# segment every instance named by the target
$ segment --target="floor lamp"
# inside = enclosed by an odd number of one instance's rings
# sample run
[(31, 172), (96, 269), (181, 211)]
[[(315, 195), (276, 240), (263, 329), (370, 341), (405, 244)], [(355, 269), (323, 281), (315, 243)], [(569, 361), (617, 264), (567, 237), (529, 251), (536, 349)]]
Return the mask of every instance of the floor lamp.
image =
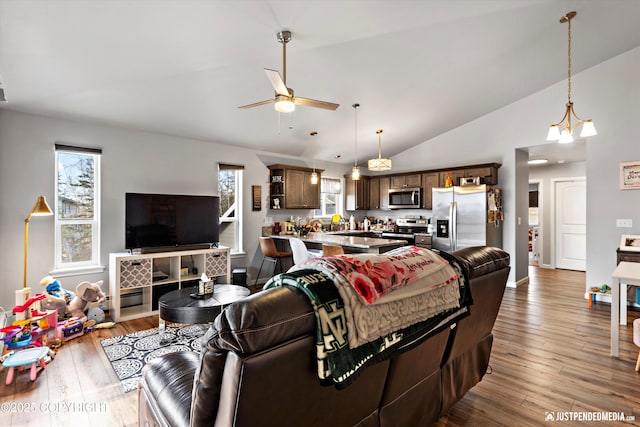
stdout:
[(29, 213), (25, 220), (24, 237), (24, 259), (23, 282), (23, 288), (27, 288), (27, 264), (28, 242), (28, 233), (29, 223), (32, 216), (46, 216), (53, 215), (52, 211), (48, 205), (44, 196), (39, 196), (35, 204), (32, 209)]

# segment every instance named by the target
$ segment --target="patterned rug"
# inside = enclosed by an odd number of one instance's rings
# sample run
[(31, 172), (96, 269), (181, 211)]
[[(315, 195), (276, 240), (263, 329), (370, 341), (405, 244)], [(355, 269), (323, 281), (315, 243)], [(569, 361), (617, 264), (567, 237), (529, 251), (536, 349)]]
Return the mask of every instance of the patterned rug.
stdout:
[(147, 362), (159, 356), (169, 353), (184, 351), (191, 351), (200, 352), (200, 339), (206, 331), (207, 325), (171, 325), (167, 324), (165, 333), (173, 338), (168, 344), (161, 344), (157, 328), (150, 329), (102, 340), (101, 344), (105, 353), (121, 383), (123, 389), (125, 393), (136, 389), (140, 380), (142, 369)]

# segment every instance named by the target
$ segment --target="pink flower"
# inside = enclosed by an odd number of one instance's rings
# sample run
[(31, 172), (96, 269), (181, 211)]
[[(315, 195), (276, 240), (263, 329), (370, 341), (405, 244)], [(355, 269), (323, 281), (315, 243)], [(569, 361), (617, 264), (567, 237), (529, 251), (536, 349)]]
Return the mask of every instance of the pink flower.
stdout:
[(371, 303), (378, 298), (378, 294), (376, 290), (372, 281), (364, 274), (353, 272), (348, 275), (347, 278), (361, 298), (363, 298), (366, 303)]

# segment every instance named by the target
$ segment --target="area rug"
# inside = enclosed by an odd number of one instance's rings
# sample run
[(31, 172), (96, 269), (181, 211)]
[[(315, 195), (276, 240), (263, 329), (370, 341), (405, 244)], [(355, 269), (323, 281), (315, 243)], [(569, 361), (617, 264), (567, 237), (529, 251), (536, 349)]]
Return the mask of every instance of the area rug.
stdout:
[(206, 325), (174, 325), (166, 326), (165, 333), (172, 337), (171, 341), (166, 344), (161, 344), (157, 328), (141, 331), (102, 340), (101, 344), (105, 353), (121, 383), (123, 389), (125, 393), (136, 389), (140, 380), (142, 369), (147, 362), (159, 356), (169, 353), (185, 351), (193, 351), (199, 353), (201, 348), (200, 339), (206, 331)]

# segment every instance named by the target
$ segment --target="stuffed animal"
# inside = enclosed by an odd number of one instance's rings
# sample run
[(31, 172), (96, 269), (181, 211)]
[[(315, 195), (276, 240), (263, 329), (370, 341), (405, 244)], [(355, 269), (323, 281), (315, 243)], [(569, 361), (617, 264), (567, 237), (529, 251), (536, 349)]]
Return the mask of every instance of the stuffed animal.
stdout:
[(84, 311), (90, 303), (95, 302), (102, 303), (106, 297), (101, 288), (104, 280), (100, 280), (97, 282), (93, 283), (85, 281), (80, 283), (76, 288), (76, 297), (71, 302), (68, 307), (68, 313), (72, 316), (80, 318), (85, 317)]
[(66, 315), (68, 311), (68, 304), (77, 296), (72, 291), (62, 288), (60, 282), (51, 276), (46, 276), (40, 281), (40, 285), (45, 287), (45, 292), (46, 298), (41, 301), (41, 310), (58, 310), (58, 316), (59, 320), (63, 319)]

